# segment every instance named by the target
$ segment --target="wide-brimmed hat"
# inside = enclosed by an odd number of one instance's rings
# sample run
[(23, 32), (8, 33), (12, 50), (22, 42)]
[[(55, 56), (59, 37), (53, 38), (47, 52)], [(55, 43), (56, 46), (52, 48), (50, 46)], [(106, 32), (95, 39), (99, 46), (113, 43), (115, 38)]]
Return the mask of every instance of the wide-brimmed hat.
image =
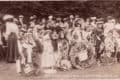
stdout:
[(50, 19), (52, 19), (54, 17), (51, 15), (47, 17)]
[(24, 16), (23, 15), (19, 15), (19, 18), (24, 18)]
[(94, 17), (89, 18), (92, 20), (96, 20), (98, 18)]
[(74, 15), (71, 15), (68, 17), (73, 18), (74, 18)]
[(14, 19), (14, 16), (12, 15), (6, 14), (8, 15), (4, 15), (3, 18), (4, 22), (5, 21), (9, 19)]
[(38, 17), (35, 15), (31, 16), (30, 15), (30, 19), (31, 21), (36, 19)]
[(104, 23), (104, 19), (102, 18), (98, 18), (96, 22), (97, 24), (101, 24)]

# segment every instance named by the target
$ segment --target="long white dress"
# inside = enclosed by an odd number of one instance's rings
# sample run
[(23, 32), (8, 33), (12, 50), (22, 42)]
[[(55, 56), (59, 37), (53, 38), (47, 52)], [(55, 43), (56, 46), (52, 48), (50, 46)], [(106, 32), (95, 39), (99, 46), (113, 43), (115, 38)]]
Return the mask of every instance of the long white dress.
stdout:
[(41, 67), (43, 68), (47, 68), (54, 67), (56, 62), (55, 61), (55, 57), (52, 44), (51, 42), (51, 38), (50, 40), (49, 36), (45, 36), (47, 37), (44, 37), (43, 42), (43, 48), (44, 46), (43, 50), (44, 48), (42, 56), (41, 60), (42, 58), (41, 63)]

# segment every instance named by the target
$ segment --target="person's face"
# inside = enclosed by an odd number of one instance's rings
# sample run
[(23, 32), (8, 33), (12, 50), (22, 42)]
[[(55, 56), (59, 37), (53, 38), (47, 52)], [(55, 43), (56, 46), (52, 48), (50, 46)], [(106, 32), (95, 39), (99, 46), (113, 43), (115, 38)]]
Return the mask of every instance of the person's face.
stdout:
[(72, 15), (70, 15), (70, 19), (73, 19), (75, 17)]
[(50, 21), (51, 20), (53, 19), (53, 16), (50, 16), (48, 17)]
[(52, 38), (55, 39), (58, 37), (57, 34), (57, 32), (55, 30), (52, 35)]
[(101, 23), (99, 24), (97, 24), (98, 29), (99, 28), (102, 28), (103, 26), (103, 24)]
[(81, 24), (76, 25), (81, 28)]
[(91, 19), (86, 19), (86, 23), (87, 21), (89, 24), (90, 20)]
[(114, 18), (112, 21), (111, 19), (111, 23), (115, 24), (116, 22)]
[(47, 20), (43, 18), (41, 21), (43, 23), (47, 22), (45, 21)]

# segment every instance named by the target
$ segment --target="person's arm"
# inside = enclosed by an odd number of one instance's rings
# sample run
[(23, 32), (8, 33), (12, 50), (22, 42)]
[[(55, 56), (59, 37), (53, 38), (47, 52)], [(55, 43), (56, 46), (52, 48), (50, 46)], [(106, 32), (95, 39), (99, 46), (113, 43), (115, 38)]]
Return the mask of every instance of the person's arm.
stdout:
[(37, 31), (37, 27), (35, 25), (35, 28), (33, 30), (33, 36), (35, 40), (39, 39)]
[(8, 40), (8, 36), (10, 32), (10, 29), (9, 28), (11, 25), (9, 25), (9, 27), (8, 26), (8, 24), (5, 25), (6, 29), (6, 30), (3, 34), (3, 35), (5, 38), (5, 40)]
[(0, 30), (0, 45), (3, 45), (2, 38), (2, 34)]
[(18, 39), (19, 37), (19, 26), (16, 24), (15, 24), (10, 28), (15, 28), (15, 32)]

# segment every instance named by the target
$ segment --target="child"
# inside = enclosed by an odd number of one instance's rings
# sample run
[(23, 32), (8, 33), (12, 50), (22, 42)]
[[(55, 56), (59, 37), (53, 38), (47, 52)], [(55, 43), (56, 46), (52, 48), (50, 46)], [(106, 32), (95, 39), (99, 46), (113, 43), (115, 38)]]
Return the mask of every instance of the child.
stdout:
[(70, 56), (69, 54), (71, 62), (73, 67), (77, 69), (83, 69), (83, 68), (80, 63), (88, 59), (88, 55), (86, 46), (84, 44), (80, 43), (75, 43), (77, 44), (74, 44), (70, 52)]
[(69, 60), (68, 49), (69, 51), (69, 46), (68, 42), (65, 38), (64, 32), (62, 31), (61, 30), (59, 37), (60, 37), (58, 43), (58, 52), (59, 56), (58, 63), (59, 66), (58, 67), (63, 70), (70, 70), (71, 68), (71, 64)]
[(43, 52), (41, 56), (41, 68), (42, 68), (44, 73), (56, 73), (56, 72), (55, 68), (54, 70), (56, 62), (54, 51), (52, 44), (52, 42), (50, 36), (50, 32), (46, 32), (44, 35), (42, 42), (43, 44)]
[(115, 38), (113, 36), (113, 31), (109, 31), (105, 39), (105, 52), (106, 56), (110, 59), (112, 59), (112, 54), (115, 54)]
[[(26, 73), (26, 74), (32, 71), (33, 70), (32, 65), (32, 53), (33, 51), (32, 50), (35, 45), (33, 38), (32, 40), (32, 35), (28, 30), (28, 32), (23, 38), (18, 41), (19, 46), (19, 50), (21, 58), (17, 60), (17, 67), (19, 67), (18, 70), (18, 72), (22, 72)], [(21, 66), (21, 65), (22, 65), (23, 66)], [(20, 69), (21, 68), (21, 71)], [(22, 71), (22, 70), (23, 70), (24, 71)]]

